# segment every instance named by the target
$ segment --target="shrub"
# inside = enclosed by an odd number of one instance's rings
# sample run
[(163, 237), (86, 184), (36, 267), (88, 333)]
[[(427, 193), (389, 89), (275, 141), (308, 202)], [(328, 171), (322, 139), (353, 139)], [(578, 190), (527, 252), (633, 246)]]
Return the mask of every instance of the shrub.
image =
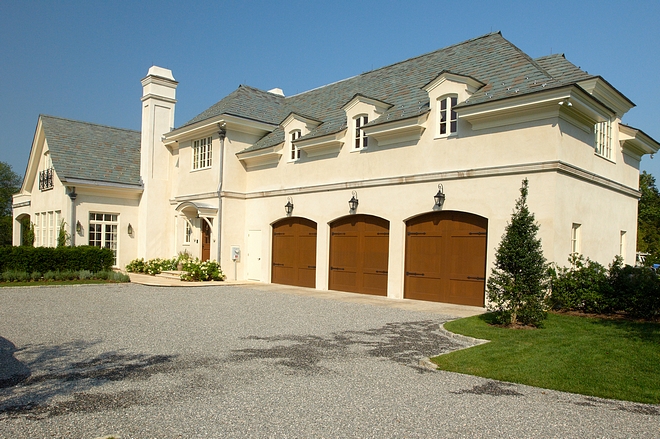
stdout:
[(36, 271), (31, 273), (30, 277), (32, 281), (39, 281), (43, 277), (42, 273)]
[(87, 270), (80, 270), (78, 273), (78, 278), (82, 280), (92, 279), (93, 277), (93, 273)]
[(216, 261), (200, 261), (198, 257), (194, 259), (188, 259), (182, 262), (183, 264), (183, 269), (184, 273), (181, 274), (180, 279), (187, 281), (208, 281), (213, 280), (220, 281), (225, 279), (225, 277), (221, 270), (219, 263)]
[(19, 246), (15, 247), (0, 247), (0, 271), (14, 270), (30, 273), (37, 271), (41, 272), (63, 270), (72, 270), (76, 271), (84, 269), (93, 272), (110, 269), (114, 261), (114, 254), (110, 249), (91, 246), (63, 247), (52, 248), (48, 247), (38, 247)]
[(549, 299), (550, 306), (555, 309), (574, 310), (590, 313), (602, 313), (612, 308), (607, 299), (609, 286), (608, 273), (604, 266), (581, 255), (574, 254), (569, 257), (570, 267), (553, 267), (551, 271), (552, 277), (551, 283), (552, 287), (552, 293)]
[(55, 272), (48, 270), (50, 271), (45, 272), (43, 276), (44, 280), (47, 281), (51, 281), (55, 280)]

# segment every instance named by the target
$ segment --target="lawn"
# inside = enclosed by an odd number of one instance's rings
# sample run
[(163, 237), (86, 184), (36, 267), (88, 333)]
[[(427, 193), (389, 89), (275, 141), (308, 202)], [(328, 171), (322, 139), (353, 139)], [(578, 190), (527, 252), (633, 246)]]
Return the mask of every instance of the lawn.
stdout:
[(440, 369), (533, 386), (599, 397), (655, 404), (660, 404), (660, 324), (584, 317), (559, 314), (550, 314), (541, 329), (508, 329), (491, 325), (492, 313), (448, 322), (444, 328), (456, 333), (492, 341), (486, 344), (432, 358)]
[(15, 282), (0, 282), (0, 288), (5, 287), (17, 287), (30, 286), (34, 287), (39, 286), (70, 285), (79, 284), (94, 284), (115, 283), (119, 282), (115, 280), (86, 279), (78, 279), (76, 280), (54, 281), (37, 281)]

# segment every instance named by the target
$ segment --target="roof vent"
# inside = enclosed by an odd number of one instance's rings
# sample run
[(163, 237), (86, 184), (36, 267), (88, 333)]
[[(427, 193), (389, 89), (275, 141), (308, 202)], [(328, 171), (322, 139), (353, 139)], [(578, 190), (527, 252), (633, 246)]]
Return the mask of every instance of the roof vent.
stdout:
[(280, 88), (274, 88), (270, 90), (267, 91), (270, 93), (274, 94), (285, 97), (283, 90)]

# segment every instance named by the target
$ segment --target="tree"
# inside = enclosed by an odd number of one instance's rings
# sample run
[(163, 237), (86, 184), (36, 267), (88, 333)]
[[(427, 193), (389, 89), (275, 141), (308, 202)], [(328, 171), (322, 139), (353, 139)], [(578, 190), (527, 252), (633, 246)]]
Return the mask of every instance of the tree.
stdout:
[(660, 193), (657, 188), (655, 178), (650, 174), (645, 171), (640, 175), (639, 184), (641, 195), (638, 206), (638, 222), (637, 245), (637, 251), (650, 254), (646, 257), (645, 264), (647, 265), (660, 262)]
[(490, 302), (489, 309), (494, 312), (500, 324), (510, 325), (520, 324), (538, 326), (547, 316), (545, 302), (549, 281), (548, 264), (542, 252), (541, 240), (537, 236), (539, 226), (527, 205), (528, 180), (524, 179), (520, 190), (521, 196), (516, 202), (515, 208), (495, 255), (495, 266), (492, 271), (487, 284), (488, 297)]
[(0, 245), (12, 245), (12, 227), (13, 223), (12, 214), (12, 197), (20, 188), (22, 180), (12, 169), (10, 165), (4, 162), (0, 162)]

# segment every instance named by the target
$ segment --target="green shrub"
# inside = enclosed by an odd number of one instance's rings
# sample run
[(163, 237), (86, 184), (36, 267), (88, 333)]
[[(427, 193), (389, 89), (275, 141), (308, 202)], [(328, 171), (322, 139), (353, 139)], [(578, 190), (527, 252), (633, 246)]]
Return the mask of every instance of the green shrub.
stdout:
[(187, 281), (208, 281), (213, 280), (220, 281), (225, 279), (225, 277), (221, 270), (219, 263), (215, 260), (201, 262), (199, 258), (189, 259), (182, 262), (184, 273), (181, 274), (180, 279)]
[(641, 267), (623, 266), (620, 261), (616, 261), (610, 266), (609, 277), (610, 288), (606, 294), (610, 294), (609, 301), (613, 304), (612, 308), (616, 311), (623, 311), (632, 317), (648, 319), (660, 319), (660, 279), (655, 272), (646, 267)]
[(17, 247), (0, 247), (0, 271), (14, 270), (28, 273), (39, 272), (71, 270), (76, 271), (85, 269), (93, 272), (110, 269), (114, 261), (114, 254), (110, 249), (94, 247), (95, 246), (59, 247), (55, 248), (43, 247), (15, 246)]
[(86, 280), (94, 278), (93, 277), (93, 273), (87, 270), (80, 270), (78, 273), (78, 278), (82, 280)]
[(136, 273), (144, 273), (145, 271), (145, 262), (143, 258), (138, 258), (140, 259), (135, 259), (129, 262), (126, 266), (126, 271)]
[(590, 313), (602, 313), (612, 308), (607, 299), (609, 286), (608, 273), (604, 266), (581, 255), (574, 254), (569, 257), (570, 267), (553, 267), (551, 284), (553, 289), (549, 301), (551, 307), (555, 309), (574, 310)]
[(53, 271), (48, 270), (50, 271), (45, 272), (43, 276), (44, 280), (47, 281), (51, 281), (55, 280), (55, 275), (57, 274)]
[(39, 281), (43, 277), (42, 273), (41, 273), (37, 271), (31, 273), (30, 277), (32, 281)]

